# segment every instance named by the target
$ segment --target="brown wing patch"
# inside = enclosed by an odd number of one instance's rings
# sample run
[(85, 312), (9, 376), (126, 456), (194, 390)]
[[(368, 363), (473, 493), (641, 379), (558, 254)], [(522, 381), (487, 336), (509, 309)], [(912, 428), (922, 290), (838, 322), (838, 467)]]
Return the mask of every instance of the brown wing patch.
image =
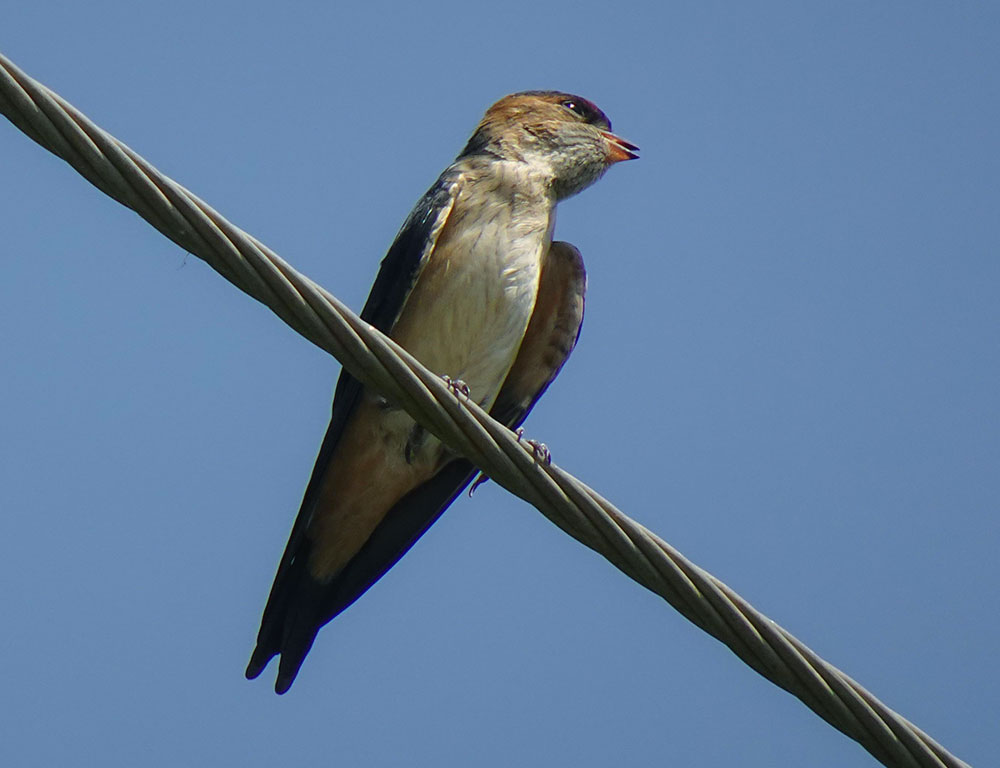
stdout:
[(575, 346), (583, 320), (586, 276), (580, 251), (569, 243), (553, 241), (544, 260), (535, 307), (519, 352), (491, 412), (498, 420), (515, 427), (556, 376)]

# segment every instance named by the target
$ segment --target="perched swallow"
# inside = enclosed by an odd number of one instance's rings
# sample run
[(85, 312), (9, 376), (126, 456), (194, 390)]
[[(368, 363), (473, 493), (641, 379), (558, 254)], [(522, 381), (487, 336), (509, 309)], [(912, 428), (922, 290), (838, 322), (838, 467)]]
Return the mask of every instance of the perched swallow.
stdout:
[[(552, 91), (531, 91), (506, 96), (488, 110), (466, 146), (411, 212), (385, 257), (360, 317), (398, 342), (433, 372), (465, 383), (472, 399), (511, 429), (518, 427), (566, 361), (577, 340), (583, 316), (585, 273), (578, 249), (564, 242), (552, 242), (556, 203), (592, 185), (613, 163), (636, 158), (636, 147), (613, 134), (607, 116), (587, 99)], [(397, 406), (342, 371), (336, 387), (330, 423), (272, 587), (246, 677), (255, 679), (275, 655), (281, 655), (275, 689), (280, 695), (289, 689), (320, 628), (350, 605), (403, 556), (473, 478), (475, 466), (450, 451)]]

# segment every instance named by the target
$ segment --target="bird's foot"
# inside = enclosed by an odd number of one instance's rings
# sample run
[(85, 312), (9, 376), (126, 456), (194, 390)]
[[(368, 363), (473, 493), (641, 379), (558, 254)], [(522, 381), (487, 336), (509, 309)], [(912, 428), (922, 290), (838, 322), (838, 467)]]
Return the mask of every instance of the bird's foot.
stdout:
[(468, 496), (471, 498), (479, 486), (489, 481), (490, 478), (483, 472), (480, 471), (470, 486), (468, 492)]
[(447, 375), (442, 376), (442, 377), (446, 386), (451, 390), (456, 397), (462, 396), (467, 401), (469, 400), (471, 392), (470, 388), (465, 382), (460, 379), (453, 379)]
[(523, 428), (518, 428), (516, 432), (518, 443), (523, 442), (530, 447), (532, 453), (535, 460), (547, 466), (551, 464), (552, 457), (551, 452), (545, 443), (532, 439), (523, 437)]
[[(518, 428), (515, 433), (517, 438), (518, 443), (524, 443), (529, 447), (534, 459), (538, 462), (547, 466), (551, 464), (552, 457), (551, 452), (545, 443), (529, 438), (524, 438), (522, 428)], [(484, 473), (480, 472), (469, 487), (468, 496), (471, 497), (479, 486), (487, 482), (490, 478)]]

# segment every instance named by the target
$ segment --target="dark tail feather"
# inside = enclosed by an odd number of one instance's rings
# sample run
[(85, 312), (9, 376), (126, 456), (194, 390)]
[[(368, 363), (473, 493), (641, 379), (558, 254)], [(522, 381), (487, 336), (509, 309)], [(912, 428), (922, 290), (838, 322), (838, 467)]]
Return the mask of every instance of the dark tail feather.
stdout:
[(274, 656), (281, 655), (278, 678), (275, 687), (276, 693), (284, 693), (291, 685), (323, 621), (318, 621), (318, 614), (330, 587), (310, 578), (306, 568), (310, 547), (307, 537), (298, 537), (293, 535), (292, 539), (297, 545), (294, 552), (286, 550), (266, 605), (255, 647), (245, 673), (248, 680), (260, 675)]
[(257, 645), (254, 650), (245, 672), (245, 677), (249, 680), (257, 678), (265, 668), (275, 653), (266, 649), (259, 645)]
[(280, 654), (279, 670), (274, 690), (280, 694), (286, 692), (292, 684), (321, 627), (353, 603), (406, 553), (468, 483), (474, 473), (472, 465), (463, 459), (449, 464), (436, 476), (400, 500), (388, 514), (359, 552), (331, 582), (325, 584), (312, 579), (307, 570), (308, 554), (308, 537), (296, 537), (296, 550), (294, 555), (286, 551), (266, 606), (256, 645), (246, 671), (247, 679), (253, 679), (260, 675), (272, 658)]
[(302, 557), (292, 562), (270, 597), (256, 645), (246, 671), (246, 678), (253, 679), (260, 675), (274, 656), (280, 655), (279, 668), (275, 686), (275, 693), (283, 694), (290, 688), (321, 627), (330, 619), (325, 616), (332, 592), (339, 592), (337, 580), (328, 585), (310, 578), (305, 566), (308, 558)]

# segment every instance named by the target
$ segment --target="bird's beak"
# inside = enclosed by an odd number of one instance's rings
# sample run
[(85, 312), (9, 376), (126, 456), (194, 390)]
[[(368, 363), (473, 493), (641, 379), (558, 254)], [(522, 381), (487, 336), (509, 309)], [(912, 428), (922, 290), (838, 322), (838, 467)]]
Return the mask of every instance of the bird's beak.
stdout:
[(623, 161), (636, 159), (640, 156), (636, 153), (639, 149), (637, 146), (608, 131), (602, 131), (601, 133), (608, 142), (608, 159), (611, 164)]

